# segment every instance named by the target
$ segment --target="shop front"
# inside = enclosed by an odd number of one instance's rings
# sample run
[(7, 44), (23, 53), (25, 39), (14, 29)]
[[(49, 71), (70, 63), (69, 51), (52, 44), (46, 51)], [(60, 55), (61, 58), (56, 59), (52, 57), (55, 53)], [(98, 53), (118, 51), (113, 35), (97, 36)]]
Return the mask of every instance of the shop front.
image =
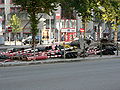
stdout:
[(75, 40), (73, 39), (76, 38), (76, 30), (74, 29), (62, 29), (61, 32), (61, 41), (66, 41), (67, 42)]
[(76, 19), (61, 19), (61, 41), (66, 41), (67, 42), (75, 40), (73, 39), (76, 38)]

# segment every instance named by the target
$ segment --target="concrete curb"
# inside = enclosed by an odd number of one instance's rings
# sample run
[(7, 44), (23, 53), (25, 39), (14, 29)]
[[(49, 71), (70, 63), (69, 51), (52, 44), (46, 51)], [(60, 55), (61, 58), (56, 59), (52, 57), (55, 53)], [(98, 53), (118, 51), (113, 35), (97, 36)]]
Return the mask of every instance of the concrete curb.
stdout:
[(21, 62), (20, 61), (12, 62), (6, 62), (0, 63), (0, 67), (4, 67), (17, 66), (21, 66), (32, 65), (43, 64), (47, 64), (60, 63), (73, 62), (77, 62), (86, 61), (90, 61), (101, 60), (105, 59), (103, 60), (108, 59), (116, 59), (120, 58), (120, 56), (102, 56), (104, 57), (97, 56), (99, 57), (94, 56), (92, 57), (80, 58), (66, 59), (51, 59), (47, 60), (33, 61), (27, 61), (29, 62), (25, 61)]

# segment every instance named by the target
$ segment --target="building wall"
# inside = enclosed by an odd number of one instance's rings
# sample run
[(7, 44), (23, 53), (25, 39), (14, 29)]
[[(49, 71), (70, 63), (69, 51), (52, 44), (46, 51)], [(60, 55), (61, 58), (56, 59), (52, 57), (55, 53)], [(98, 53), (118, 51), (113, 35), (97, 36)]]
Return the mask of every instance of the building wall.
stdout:
[[(8, 36), (9, 38), (9, 33), (7, 31), (7, 27), (9, 27), (9, 21), (11, 17), (13, 14), (17, 14), (17, 16), (22, 20), (22, 24), (21, 27), (23, 27), (28, 21), (27, 14), (23, 12), (19, 13), (20, 11), (20, 7), (18, 6), (13, 5), (12, 0), (0, 0), (0, 17), (1, 15), (3, 19), (2, 22), (2, 28), (4, 35), (4, 36), (7, 41)], [(24, 31), (20, 33), (19, 32), (17, 36), (19, 37), (17, 38), (23, 37), (23, 34), (21, 33), (25, 33), (23, 32), (28, 33), (30, 32), (29, 25), (25, 28), (24, 27)], [(13, 36), (11, 33), (11, 38), (13, 38)]]

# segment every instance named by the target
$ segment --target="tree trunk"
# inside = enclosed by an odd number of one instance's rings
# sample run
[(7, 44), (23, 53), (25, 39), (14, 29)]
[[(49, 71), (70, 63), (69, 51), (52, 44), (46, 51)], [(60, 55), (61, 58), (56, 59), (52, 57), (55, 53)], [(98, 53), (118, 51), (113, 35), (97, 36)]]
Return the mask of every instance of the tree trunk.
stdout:
[(35, 36), (37, 35), (38, 31), (37, 24), (38, 26), (38, 19), (36, 14), (33, 9), (33, 12), (30, 13), (30, 17), (31, 27), (32, 39), (32, 43), (31, 44), (34, 51), (34, 61), (35, 59), (35, 55), (36, 41)]
[(117, 16), (115, 22), (115, 26), (114, 37), (114, 41), (117, 42), (118, 34), (118, 25), (117, 20), (118, 22), (118, 18)]
[(16, 39), (17, 41), (16, 33), (14, 35), (15, 45), (16, 47)]
[(112, 34), (111, 23), (109, 22), (107, 23), (109, 31), (109, 35), (108, 39), (111, 40), (111, 32)]
[(114, 41), (117, 42), (117, 30), (115, 30), (114, 33)]
[(34, 42), (36, 42), (35, 37), (37, 35), (33, 34), (32, 35), (32, 41), (31, 44), (33, 49), (36, 43)]
[(31, 27), (32, 39), (32, 43), (31, 44), (33, 49), (36, 43), (34, 42), (36, 42), (35, 37), (37, 35), (38, 31), (37, 27), (38, 21), (37, 16), (34, 12), (30, 15)]
[(36, 40), (35, 42), (35, 36), (37, 35), (33, 34), (32, 35), (32, 47), (34, 51), (34, 61), (35, 59), (35, 54), (36, 42), (35, 44)]

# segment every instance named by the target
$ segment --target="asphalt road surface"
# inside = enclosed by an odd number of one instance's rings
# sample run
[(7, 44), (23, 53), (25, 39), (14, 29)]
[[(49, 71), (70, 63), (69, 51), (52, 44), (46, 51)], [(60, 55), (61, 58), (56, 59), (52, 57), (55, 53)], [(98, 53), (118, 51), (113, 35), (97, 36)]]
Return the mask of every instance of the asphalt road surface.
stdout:
[(83, 62), (67, 63), (48, 64), (35, 65), (31, 66), (24, 66), (6, 67), (0, 67), (0, 90), (120, 90), (120, 59), (113, 59), (115, 60), (110, 59), (109, 60), (105, 60), (87, 61)]

